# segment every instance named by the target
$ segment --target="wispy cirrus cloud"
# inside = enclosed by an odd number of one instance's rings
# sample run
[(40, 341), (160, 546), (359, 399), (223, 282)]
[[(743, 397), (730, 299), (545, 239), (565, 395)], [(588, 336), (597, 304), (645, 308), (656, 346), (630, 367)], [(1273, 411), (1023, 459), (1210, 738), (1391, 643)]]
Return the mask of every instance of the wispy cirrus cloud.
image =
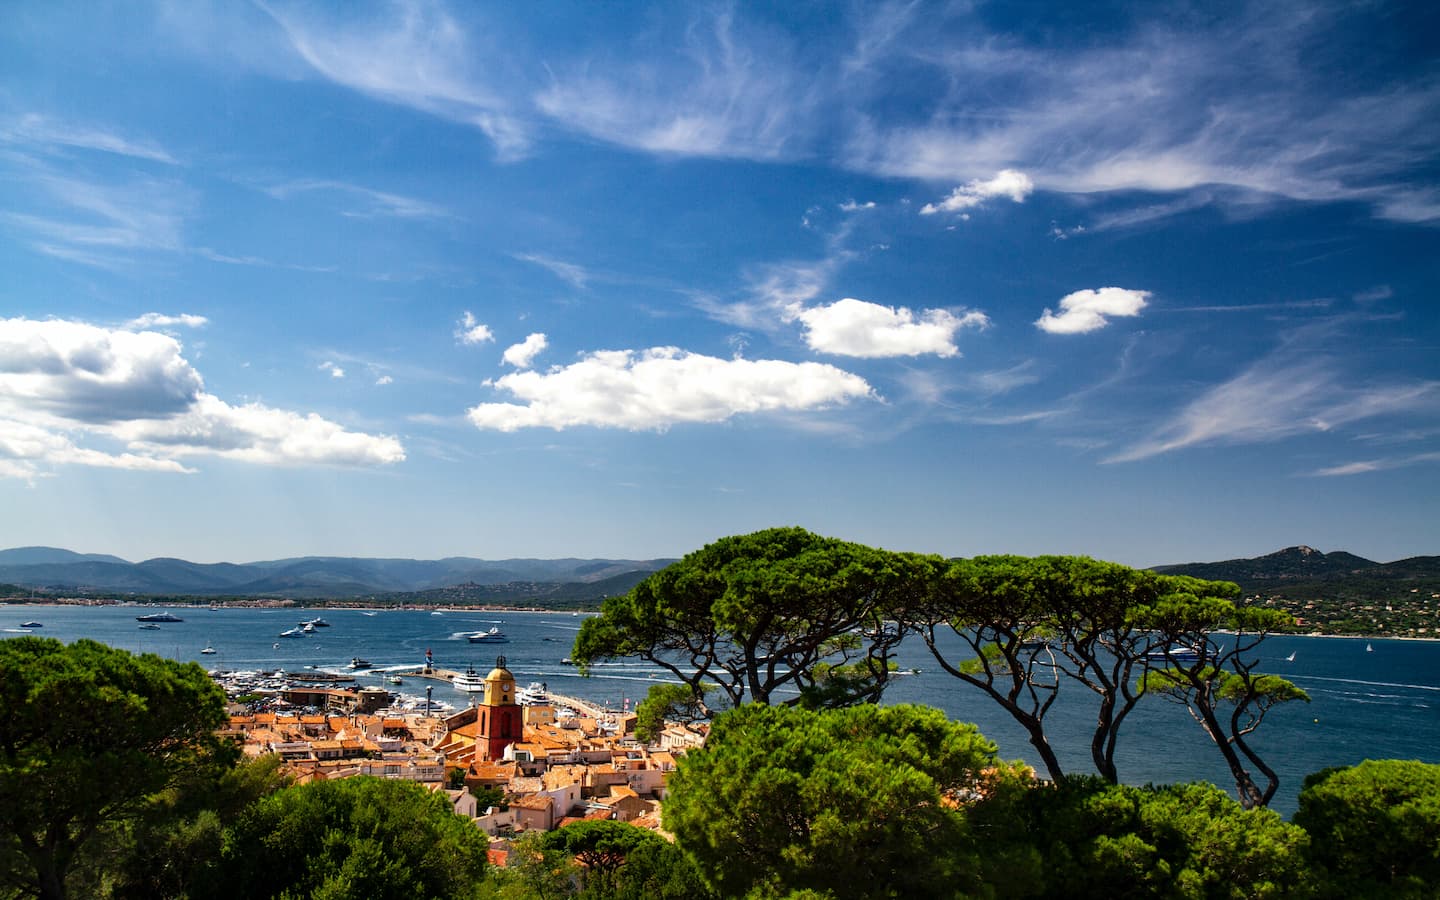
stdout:
[(582, 266), (537, 253), (514, 253), (513, 258), (539, 266), (549, 271), (556, 276), (578, 290), (584, 290), (591, 276), (589, 272)]
[(742, 22), (733, 9), (725, 8), (713, 14), (699, 14), (684, 30), (674, 54), (647, 55), (639, 60), (626, 55), (626, 47), (612, 48), (605, 57), (555, 71), (553, 83), (534, 97), (536, 106), (557, 123), (614, 144), (666, 155), (781, 159), (802, 151), (808, 141), (817, 97), (811, 80), (792, 64), (796, 48), (789, 37)]
[(1397, 457), (1389, 457), (1358, 461), (1317, 469), (1306, 474), (1316, 477), (1337, 477), (1358, 475), (1428, 464), (1440, 463), (1440, 452), (1427, 452)]
[(501, 51), (477, 41), (475, 32), (462, 26), (440, 4), (418, 0), (396, 0), (387, 16), (359, 21), (312, 15), (266, 3), (258, 4), (278, 23), (292, 51), (318, 74), (349, 89), (480, 129), (492, 142), (500, 159), (513, 159), (524, 155), (531, 143), (529, 130), (502, 91), (490, 86), (483, 63), (495, 63)]
[[(958, 41), (956, 28), (937, 28), (925, 16), (908, 23), (902, 38), (890, 43), (891, 53), (928, 67), (950, 90), (924, 99), (926, 114), (899, 121), (886, 107), (861, 108), (846, 152), (849, 165), (862, 171), (932, 180), (977, 179), (1006, 166), (1025, 170), (1042, 190), (1081, 193), (1116, 191), (1186, 192), (1216, 186), (1301, 200), (1350, 200), (1369, 203), (1382, 218), (1422, 222), (1440, 217), (1440, 187), (1412, 175), (1431, 158), (1440, 132), (1440, 82), (1434, 76), (1378, 83), (1341, 77), (1360, 18), (1383, 15), (1325, 3), (1245, 5), (1212, 25), (1181, 25), (1142, 13), (1119, 36), (1042, 49), (973, 27)], [(1188, 208), (1184, 203), (1150, 205), (1142, 216), (1114, 219), (1100, 227), (1116, 227)]]
[(263, 188), (265, 193), (278, 199), (283, 199), (299, 193), (320, 192), (333, 193), (359, 200), (361, 204), (344, 209), (343, 215), (359, 218), (388, 217), (407, 219), (432, 219), (449, 217), (450, 213), (441, 206), (426, 201), (335, 180), (312, 179), (291, 181)]
[(1144, 438), (1105, 460), (1110, 463), (1132, 462), (1195, 446), (1267, 443), (1302, 434), (1328, 432), (1366, 419), (1435, 409), (1440, 403), (1440, 381), (1400, 380), (1356, 386), (1346, 382), (1339, 360), (1298, 343), (1285, 345), (1233, 377), (1204, 391)]
[(31, 112), (23, 114), (9, 121), (0, 121), (0, 142), (44, 148), (69, 148), (95, 151), (170, 165), (178, 165), (178, 161), (160, 145), (148, 139), (128, 136), (93, 125), (62, 121), (53, 117)]
[(641, 351), (622, 350), (594, 352), (569, 365), (544, 372), (526, 371), (509, 374), (490, 383), (495, 389), (514, 395), (521, 403), (482, 403), (467, 411), (471, 422), (478, 428), (506, 432), (535, 427), (556, 429), (585, 426), (656, 432), (681, 423), (720, 423), (742, 414), (807, 411), (826, 408), (874, 395), (863, 378), (828, 365), (770, 360), (720, 359), (665, 346)]

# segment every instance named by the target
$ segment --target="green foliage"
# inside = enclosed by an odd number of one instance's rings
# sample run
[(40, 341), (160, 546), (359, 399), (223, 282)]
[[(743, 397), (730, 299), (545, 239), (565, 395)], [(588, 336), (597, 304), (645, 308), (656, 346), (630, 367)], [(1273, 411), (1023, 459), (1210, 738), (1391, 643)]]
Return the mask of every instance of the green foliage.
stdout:
[(143, 814), (156, 794), (176, 784), (185, 775), (231, 757), (212, 733), (224, 720), (224, 695), (198, 664), (176, 662), (148, 654), (139, 656), (86, 639), (66, 645), (52, 639), (26, 637), (0, 641), (0, 793), (0, 878), (44, 898), (66, 897), (70, 875), (88, 866), (81, 856), (90, 840)]
[(1440, 881), (1440, 765), (1398, 760), (1367, 760), (1354, 767), (1323, 770), (1306, 778), (1294, 821), (1311, 833), (1311, 861), (1326, 884), (1325, 897), (1432, 898)]
[(286, 788), (255, 803), (227, 833), (220, 871), (207, 896), (234, 897), (324, 898), (330, 900), (412, 900), (416, 897), (459, 898), (472, 896), (485, 875), (487, 837), (466, 818), (455, 815), (445, 795), (403, 781), (358, 777)]
[(1026, 799), (1029, 830), (1042, 856), (1043, 885), (1033, 892), (1037, 896), (1063, 896), (1077, 900), (1129, 900), (1133, 898), (1256, 898), (1300, 896), (1310, 888), (1304, 854), (1309, 840), (1303, 831), (1268, 809), (1245, 809), (1211, 784), (1182, 784), (1157, 788), (1110, 785), (1098, 779), (1072, 778), (1062, 785), (1038, 785)]
[[(605, 599), (600, 616), (586, 620), (577, 638), (572, 655), (581, 666), (605, 658), (638, 657), (667, 669), (700, 699), (710, 683), (734, 707), (746, 702), (772, 703), (778, 690), (814, 691), (843, 684), (846, 690), (826, 692), (827, 705), (877, 699), (888, 682), (891, 657), (902, 633), (886, 620), (928, 588), (942, 562), (938, 558), (889, 552), (815, 535), (798, 528), (779, 528), (719, 540), (648, 577), (625, 595)], [(821, 670), (844, 676), (827, 686), (818, 683), (815, 670), (822, 664), (847, 668)]]
[(674, 845), (652, 832), (616, 821), (598, 820), (575, 823), (546, 834), (541, 844), (545, 850), (558, 850), (578, 860), (581, 886), (578, 897), (611, 900), (699, 900), (709, 895), (693, 865)]
[(470, 788), (470, 792), (476, 799), (478, 808), (481, 812), (492, 807), (502, 809), (508, 809), (508, 804), (504, 790), (495, 786), (478, 785)]
[(697, 697), (694, 687), (689, 684), (658, 683), (651, 686), (646, 696), (636, 707), (636, 721), (634, 733), (637, 740), (647, 743), (655, 739), (663, 729), (667, 720), (694, 721), (705, 717), (706, 705), (703, 698), (710, 685), (700, 684), (701, 692)]
[(987, 787), (996, 748), (971, 725), (950, 722), (938, 710), (911, 706), (879, 707), (868, 705), (825, 711), (749, 705), (719, 715), (704, 749), (688, 754), (671, 782), (663, 820), (713, 889), (722, 896), (738, 896), (757, 889), (776, 896), (804, 888), (837, 896), (960, 896), (977, 883), (979, 866), (964, 806)]

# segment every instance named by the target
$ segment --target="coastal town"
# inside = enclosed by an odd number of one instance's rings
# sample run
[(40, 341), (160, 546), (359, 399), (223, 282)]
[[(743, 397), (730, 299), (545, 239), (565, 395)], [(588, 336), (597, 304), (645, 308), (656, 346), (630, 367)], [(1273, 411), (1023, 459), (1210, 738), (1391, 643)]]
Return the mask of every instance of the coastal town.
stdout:
[[(513, 838), (528, 832), (549, 831), (580, 820), (612, 820), (660, 831), (660, 804), (678, 757), (703, 743), (707, 727), (670, 723), (647, 744), (634, 738), (635, 713), (607, 711), (578, 698), (550, 694), (540, 683), (519, 688), (502, 655), (476, 685), (473, 704), (452, 714), (425, 707), (388, 705), (392, 695), (380, 688), (346, 688), (322, 683), (292, 683), (274, 692), (263, 712), (232, 700), (230, 717), (221, 734), (237, 742), (247, 757), (276, 754), (295, 783), (302, 784), (365, 775), (410, 781), (447, 795), (456, 813), (469, 818), (490, 837), (490, 861), (505, 866)], [(466, 675), (427, 666), (419, 675), (450, 683)], [(481, 806), (480, 796), (494, 801)]]

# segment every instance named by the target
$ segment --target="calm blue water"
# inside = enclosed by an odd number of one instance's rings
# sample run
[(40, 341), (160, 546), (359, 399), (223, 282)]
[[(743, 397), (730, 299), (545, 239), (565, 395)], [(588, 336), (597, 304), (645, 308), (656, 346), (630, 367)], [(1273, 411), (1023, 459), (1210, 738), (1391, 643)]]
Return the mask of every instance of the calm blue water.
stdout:
[[(176, 609), (187, 621), (139, 631), (135, 616), (156, 610), (148, 608), (0, 606), (0, 630), (34, 619), (44, 625), (34, 633), (67, 641), (85, 636), (129, 650), (200, 662), (208, 668), (302, 670), (306, 665), (340, 672), (355, 655), (371, 661), (377, 669), (419, 665), (429, 647), (438, 667), (488, 669), (501, 653), (521, 684), (543, 680), (554, 690), (618, 707), (628, 698), (632, 706), (663, 673), (655, 667), (629, 662), (600, 665), (587, 679), (559, 661), (568, 654), (582, 618), (556, 613), (383, 611), (369, 617), (355, 610)], [(1287, 815), (1293, 812), (1303, 776), (1324, 767), (1354, 764), (1368, 758), (1405, 758), (1440, 764), (1440, 643), (1373, 639), (1374, 652), (1366, 652), (1366, 640), (1280, 636), (1268, 640), (1263, 649), (1263, 669), (1295, 680), (1313, 699), (1273, 710), (1253, 741), (1283, 778), (1273, 807)], [(1122, 733), (1117, 761), (1123, 781), (1137, 783), (1205, 779), (1231, 790), (1228, 774), (1213, 746), (1181, 706), (1151, 701), (1132, 714)], [(922, 674), (897, 680), (886, 701), (923, 703), (944, 709), (952, 718), (976, 722), (1006, 758), (1036, 761), (1022, 730), (984, 695), (941, 672), (919, 641), (902, 646), (900, 666), (921, 668)], [(1069, 771), (1090, 772), (1088, 747), (1093, 711), (1086, 694), (1067, 684), (1048, 720), (1051, 737)], [(434, 685), (436, 698), (462, 707), (470, 697), (445, 685), (413, 679), (391, 690), (422, 697), (426, 685)], [(318, 613), (333, 624), (304, 639), (280, 639), (277, 634)], [(471, 645), (460, 634), (499, 624), (511, 639), (504, 645)], [(358, 675), (359, 683), (379, 684), (379, 673)], [(218, 651), (213, 656), (199, 654), (208, 642)]]

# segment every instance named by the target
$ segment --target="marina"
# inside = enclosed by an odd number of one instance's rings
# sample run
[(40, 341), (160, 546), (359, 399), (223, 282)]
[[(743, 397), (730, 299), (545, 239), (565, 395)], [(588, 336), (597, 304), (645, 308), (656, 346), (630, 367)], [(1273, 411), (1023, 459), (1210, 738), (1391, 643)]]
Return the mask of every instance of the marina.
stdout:
[[(135, 618), (144, 608), (127, 607), (39, 607), (0, 607), (0, 624), (13, 629), (23, 622), (44, 621), (43, 635), (68, 642), (84, 636), (130, 650), (201, 662), (208, 671), (285, 673), (290, 682), (326, 687), (379, 688), (391, 693), (393, 704), (422, 709), (428, 690), (434, 703), (463, 709), (476, 695), (457, 688), (452, 680), (472, 666), (482, 679), (502, 649), (519, 686), (541, 683), (554, 704), (612, 710), (633, 709), (652, 685), (676, 680), (660, 666), (636, 660), (601, 661), (589, 667), (585, 678), (566, 656), (585, 617), (565, 612), (503, 612), (475, 610), (450, 609), (437, 618), (427, 610), (324, 610), (329, 625), (316, 634), (278, 641), (275, 636), (308, 617), (292, 609), (186, 608), (186, 625), (137, 631)], [(1350, 765), (1367, 758), (1404, 758), (1440, 763), (1440, 642), (1286, 636), (1271, 637), (1263, 647), (1262, 669), (1287, 677), (1311, 694), (1311, 701), (1274, 708), (1256, 735), (1256, 743), (1283, 778), (1275, 807), (1288, 815), (1305, 775), (1329, 766)], [(1218, 754), (1181, 706), (1157, 702), (1141, 704), (1124, 727), (1117, 761), (1123, 780), (1133, 783), (1203, 779), (1224, 786), (1230, 784)], [(954, 718), (975, 722), (1006, 759), (1033, 759), (1025, 733), (994, 703), (944, 673), (919, 641), (906, 641), (895, 661), (900, 670), (918, 672), (895, 680), (885, 695), (885, 703), (921, 703), (938, 707)], [(1089, 772), (1088, 742), (1095, 711), (1083, 692), (1065, 690), (1047, 718), (1047, 728), (1068, 771)], [(499, 649), (469, 642), (469, 635), (502, 626), (509, 640)], [(224, 635), (212, 655), (201, 655), (205, 634)], [(351, 670), (348, 665), (357, 658), (372, 663), (369, 669)], [(431, 672), (425, 673), (427, 649), (431, 656)]]

